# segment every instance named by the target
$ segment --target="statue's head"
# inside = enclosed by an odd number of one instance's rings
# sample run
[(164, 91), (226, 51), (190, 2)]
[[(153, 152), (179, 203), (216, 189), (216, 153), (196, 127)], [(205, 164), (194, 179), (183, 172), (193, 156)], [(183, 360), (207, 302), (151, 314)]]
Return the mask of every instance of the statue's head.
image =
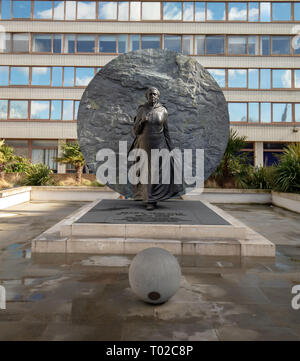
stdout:
[(148, 103), (152, 105), (155, 104), (158, 100), (160, 96), (160, 93), (158, 89), (154, 87), (149, 87), (151, 88), (148, 88), (145, 95), (148, 101)]

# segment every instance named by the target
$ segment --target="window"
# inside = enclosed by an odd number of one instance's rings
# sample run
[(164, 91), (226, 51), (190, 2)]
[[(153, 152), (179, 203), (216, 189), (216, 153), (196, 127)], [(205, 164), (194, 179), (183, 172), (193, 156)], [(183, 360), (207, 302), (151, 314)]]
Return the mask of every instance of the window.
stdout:
[(118, 4), (118, 20), (124, 21), (128, 21), (129, 7), (129, 3), (124, 1), (119, 1)]
[(273, 103), (273, 122), (290, 122), (292, 121), (292, 117), (291, 104)]
[(272, 5), (272, 20), (275, 21), (290, 21), (291, 19), (291, 3), (287, 2), (281, 3), (277, 3), (273, 2)]
[(11, 100), (10, 103), (10, 113), (9, 115), (10, 119), (27, 119), (28, 117), (28, 101), (16, 100)]
[(66, 8), (66, 14), (65, 19), (68, 20), (75, 20), (76, 14), (76, 1), (69, 1), (69, 0), (65, 2)]
[(257, 36), (248, 36), (248, 54), (251, 55), (258, 55), (259, 51), (259, 37)]
[(96, 19), (96, 2), (94, 1), (78, 1), (77, 10), (77, 19)]
[(0, 100), (0, 119), (7, 119), (8, 105), (8, 100)]
[(28, 158), (28, 141), (26, 140), (5, 140), (5, 145), (7, 145), (14, 148), (14, 154), (17, 154), (15, 155), (20, 156)]
[(1, 19), (10, 19), (11, 17), (11, 0), (2, 0), (1, 3)]
[(219, 20), (217, 21), (225, 20), (225, 3), (219, 2), (208, 2), (206, 3), (207, 7), (207, 20)]
[(9, 81), (9, 67), (7, 66), (0, 66), (0, 86), (7, 86)]
[(118, 38), (118, 53), (124, 53), (128, 52), (128, 35), (119, 35)]
[(257, 69), (248, 69), (248, 88), (251, 89), (258, 89), (259, 87), (259, 70)]
[(130, 20), (133, 21), (140, 21), (141, 9), (141, 3), (139, 2), (130, 2)]
[(44, 101), (38, 100), (40, 101), (33, 101), (35, 100), (31, 101), (31, 113), (30, 118), (33, 119), (49, 119), (49, 101)]
[(106, 20), (116, 20), (117, 18), (117, 2), (104, 2), (100, 1), (99, 4), (99, 15), (98, 13), (99, 19)]
[(74, 85), (74, 67), (64, 67), (64, 87), (73, 87)]
[(271, 18), (271, 3), (269, 2), (261, 2), (260, 5), (260, 21), (263, 22), (270, 22)]
[(33, 67), (32, 70), (32, 85), (46, 86), (50, 86), (50, 68), (48, 67)]
[(246, 21), (247, 19), (247, 4), (245, 1), (244, 3), (240, 2), (235, 2), (237, 3), (229, 3), (228, 6), (228, 20), (235, 21)]
[(62, 53), (62, 35), (60, 34), (54, 34), (53, 43), (53, 52), (56, 53)]
[(54, 5), (53, 18), (55, 20), (64, 20), (64, 1), (54, 1)]
[(62, 67), (53, 67), (52, 70), (52, 86), (55, 87), (62, 87)]
[(10, 41), (10, 37), (11, 39), (10, 33), (6, 33), (0, 32), (0, 53), (6, 53), (11, 51)]
[(36, 19), (52, 19), (52, 1), (34, 1), (34, 7), (33, 18)]
[(271, 103), (261, 103), (261, 122), (264, 123), (270, 123), (271, 121)]
[(259, 3), (257, 2), (248, 2), (248, 21), (251, 22), (258, 22), (259, 20)]
[(247, 37), (245, 36), (228, 36), (228, 53), (231, 54), (247, 54)]
[(95, 36), (93, 35), (78, 35), (77, 38), (77, 52), (79, 53), (83, 52), (84, 53), (94, 53), (95, 51)]
[(271, 87), (271, 70), (269, 69), (260, 69), (260, 88), (263, 89), (270, 89)]
[(163, 5), (163, 19), (166, 20), (181, 20), (182, 18), (182, 11), (181, 7), (182, 3), (180, 2), (164, 2)]
[(164, 38), (164, 49), (172, 50), (173, 51), (177, 52), (181, 52), (181, 36), (173, 35), (165, 35)]
[(79, 105), (80, 101), (75, 101), (74, 107), (75, 105), (74, 114), (74, 119), (77, 120), (77, 117)]
[(261, 55), (270, 55), (270, 36), (262, 36), (261, 39)]
[(290, 54), (290, 37), (288, 36), (272, 36), (272, 54)]
[(224, 54), (224, 50), (225, 46), (224, 47), (225, 41), (225, 37), (220, 35), (221, 36), (207, 36), (206, 39), (206, 54)]
[(244, 69), (229, 69), (228, 72), (228, 86), (231, 87), (242, 88), (246, 88), (247, 86), (247, 71)]
[(195, 2), (195, 21), (205, 21), (205, 2)]
[(259, 103), (248, 103), (248, 122), (255, 123), (259, 122)]
[(158, 2), (143, 2), (142, 5), (142, 20), (160, 20), (161, 16), (160, 15), (160, 3)]
[(31, 1), (26, 0), (24, 1), (17, 0), (13, 0), (13, 18), (30, 18), (31, 16)]
[(189, 55), (193, 53), (193, 37), (190, 35), (186, 35), (182, 36), (182, 53), (186, 55)]
[(294, 3), (294, 20), (300, 20), (300, 2), (296, 2), (298, 3)]
[(51, 120), (61, 120), (62, 114), (61, 115), (62, 109), (62, 101), (60, 100), (51, 100)]
[(300, 88), (300, 71), (299, 69), (295, 69), (294, 72), (295, 88)]
[(114, 35), (99, 35), (99, 52), (102, 53), (116, 53), (116, 36)]
[(160, 48), (160, 36), (152, 35), (142, 35), (141, 46), (142, 49), (156, 48)]
[(51, 34), (34, 34), (33, 39), (33, 51), (36, 52), (51, 52)]
[(78, 86), (87, 86), (94, 76), (94, 68), (76, 68), (76, 81), (75, 85)]
[(28, 85), (29, 83), (29, 68), (27, 67), (11, 67), (11, 74), (10, 85)]
[(207, 69), (216, 81), (221, 88), (224, 88), (225, 86), (225, 69)]
[(139, 50), (140, 48), (140, 35), (130, 35), (130, 50), (132, 51)]
[(272, 72), (272, 87), (275, 88), (291, 88), (291, 70), (278, 70), (273, 69)]
[(57, 141), (37, 140), (33, 140), (32, 143), (32, 152), (31, 157), (32, 163), (42, 163), (46, 165), (50, 168), (55, 171), (57, 168), (57, 164), (54, 160), (55, 157), (57, 157), (57, 152), (58, 148)]
[(295, 122), (300, 122), (300, 104), (295, 104)]
[(66, 34), (64, 37), (64, 53), (74, 53), (75, 51), (75, 35), (70, 34)]
[(194, 6), (193, 2), (183, 2), (183, 20), (186, 21), (193, 21), (194, 19)]
[(13, 52), (28, 52), (29, 50), (29, 34), (25, 34), (19, 33), (17, 34), (13, 34)]
[(205, 36), (195, 36), (195, 54), (198, 55), (204, 55), (205, 53)]
[(245, 122), (247, 119), (247, 103), (228, 103), (228, 107), (230, 120), (232, 122)]
[(69, 120), (73, 120), (73, 101), (71, 100), (64, 100), (63, 103), (63, 120), (67, 121)]

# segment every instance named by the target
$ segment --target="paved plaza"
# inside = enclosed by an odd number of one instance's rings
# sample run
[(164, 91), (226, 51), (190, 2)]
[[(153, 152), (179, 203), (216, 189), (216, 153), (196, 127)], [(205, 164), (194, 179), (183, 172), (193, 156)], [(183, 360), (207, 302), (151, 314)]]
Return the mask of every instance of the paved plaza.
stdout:
[(132, 256), (113, 255), (31, 254), (30, 249), (32, 239), (83, 205), (83, 202), (32, 202), (22, 204), (0, 211), (0, 285), (5, 287), (7, 295), (7, 310), (0, 310), (0, 340), (164, 340), (169, 341), (216, 340), (300, 340), (300, 310), (293, 310), (291, 306), (291, 288), (300, 282), (300, 215), (279, 208), (263, 205), (220, 205), (220, 207), (276, 244), (276, 258), (259, 258), (199, 257), (187, 256), (178, 258), (182, 268), (183, 275), (180, 289), (169, 302), (158, 306), (148, 305), (138, 300), (130, 289), (128, 279), (128, 269)]

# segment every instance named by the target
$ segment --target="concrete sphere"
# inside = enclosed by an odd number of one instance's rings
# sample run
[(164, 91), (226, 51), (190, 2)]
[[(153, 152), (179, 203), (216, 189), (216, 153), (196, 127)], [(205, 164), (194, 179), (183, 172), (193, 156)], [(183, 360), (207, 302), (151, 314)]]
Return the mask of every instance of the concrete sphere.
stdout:
[(142, 251), (136, 255), (131, 264), (129, 270), (129, 282), (132, 289), (139, 298), (148, 303), (157, 304), (163, 303), (173, 296), (180, 286), (181, 274), (181, 270), (177, 260), (174, 256), (164, 249), (156, 247), (149, 248)]

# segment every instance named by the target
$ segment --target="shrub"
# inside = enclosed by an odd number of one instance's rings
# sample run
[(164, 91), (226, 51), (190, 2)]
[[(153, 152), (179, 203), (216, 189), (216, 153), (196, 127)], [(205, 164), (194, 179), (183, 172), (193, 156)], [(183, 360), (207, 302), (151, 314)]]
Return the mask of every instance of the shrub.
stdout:
[(245, 184), (246, 183), (248, 188), (257, 189), (272, 189), (274, 185), (276, 168), (272, 166), (268, 167), (266, 166), (264, 167), (251, 167), (251, 169), (249, 169), (249, 173), (245, 180)]
[(39, 163), (37, 164), (32, 164), (30, 168), (25, 172), (25, 177), (24, 184), (26, 185), (39, 186), (43, 185), (52, 184), (51, 174), (53, 174), (52, 170), (47, 166), (45, 164)]
[(14, 156), (14, 158), (11, 163), (6, 166), (5, 169), (5, 173), (24, 173), (29, 170), (30, 166), (31, 168), (31, 163), (29, 159), (19, 156)]

